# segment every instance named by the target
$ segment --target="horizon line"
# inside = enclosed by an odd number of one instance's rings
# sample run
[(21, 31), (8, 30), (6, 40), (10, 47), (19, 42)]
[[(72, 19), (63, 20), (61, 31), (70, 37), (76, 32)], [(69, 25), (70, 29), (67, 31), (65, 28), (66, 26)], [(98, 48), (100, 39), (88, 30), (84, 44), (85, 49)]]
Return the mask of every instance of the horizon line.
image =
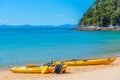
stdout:
[(79, 25), (77, 24), (67, 24), (55, 25), (51, 25), (47, 24), (49, 25), (43, 25), (45, 24), (41, 25), (38, 25), (26, 24), (15, 25), (7, 24), (0, 24), (0, 26), (58, 26), (71, 25)]

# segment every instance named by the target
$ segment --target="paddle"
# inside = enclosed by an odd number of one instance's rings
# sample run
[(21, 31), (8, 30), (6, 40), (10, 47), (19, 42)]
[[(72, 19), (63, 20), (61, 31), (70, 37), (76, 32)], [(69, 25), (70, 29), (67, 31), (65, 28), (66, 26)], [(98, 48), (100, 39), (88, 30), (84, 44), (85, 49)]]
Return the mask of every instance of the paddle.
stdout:
[(45, 74), (45, 73), (49, 67), (49, 66), (46, 65), (42, 67), (41, 73), (44, 74)]

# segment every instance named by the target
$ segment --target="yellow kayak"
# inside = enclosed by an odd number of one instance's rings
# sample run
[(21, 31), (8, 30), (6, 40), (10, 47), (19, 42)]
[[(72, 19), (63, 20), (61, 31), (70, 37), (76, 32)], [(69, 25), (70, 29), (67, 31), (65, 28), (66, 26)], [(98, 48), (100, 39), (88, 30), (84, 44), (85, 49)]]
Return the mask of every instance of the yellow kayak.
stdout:
[(58, 61), (54, 62), (55, 65), (63, 63), (64, 64), (70, 66), (76, 66), (89, 65), (107, 65), (111, 63), (116, 60), (116, 57), (113, 57), (109, 58), (100, 58), (90, 59), (82, 60), (84, 59), (71, 60), (67, 60), (62, 62)]
[[(55, 73), (55, 68), (57, 67), (53, 66), (54, 67), (48, 66), (40, 66), (42, 67), (36, 66), (26, 66), (22, 67), (14, 67), (10, 68), (11, 73), (12, 72), (19, 73), (40, 73), (44, 74), (49, 73)], [(62, 73), (66, 71), (67, 65), (62, 65), (62, 66), (59, 73)]]

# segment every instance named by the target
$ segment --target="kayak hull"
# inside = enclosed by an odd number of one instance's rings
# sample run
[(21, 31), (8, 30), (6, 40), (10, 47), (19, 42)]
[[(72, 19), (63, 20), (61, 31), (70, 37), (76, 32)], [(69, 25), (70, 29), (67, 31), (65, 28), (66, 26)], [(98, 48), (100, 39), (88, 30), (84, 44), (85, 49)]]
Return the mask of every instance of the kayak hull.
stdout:
[[(14, 67), (10, 68), (10, 71), (16, 73), (41, 73), (42, 69), (43, 69), (43, 65), (42, 67)], [(48, 69), (44, 72), (47, 73), (54, 73), (55, 71), (55, 67), (48, 67)], [(61, 73), (65, 71), (67, 67), (67, 65), (63, 65), (60, 72), (61, 72)]]
[[(105, 58), (91, 59), (83, 60), (81, 59), (80, 61), (80, 59), (72, 61), (67, 61), (69, 60), (62, 62), (66, 65), (71, 66), (77, 66), (90, 65), (106, 65), (110, 64), (117, 59), (114, 57), (110, 57), (112, 58)], [(57, 61), (53, 63), (56, 65), (62, 63), (58, 61)]]

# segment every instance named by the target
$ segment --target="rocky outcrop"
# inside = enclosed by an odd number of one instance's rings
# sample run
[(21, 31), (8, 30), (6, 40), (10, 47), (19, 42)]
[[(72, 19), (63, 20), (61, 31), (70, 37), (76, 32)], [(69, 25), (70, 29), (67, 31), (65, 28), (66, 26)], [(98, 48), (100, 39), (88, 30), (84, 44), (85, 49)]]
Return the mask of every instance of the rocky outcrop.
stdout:
[(75, 28), (70, 28), (73, 30), (88, 30), (86, 31), (92, 30), (101, 31), (99, 30), (108, 31), (120, 31), (120, 27), (116, 26), (112, 27), (111, 26), (107, 27), (96, 27), (92, 26), (82, 27), (84, 26), (80, 27), (82, 26)]

